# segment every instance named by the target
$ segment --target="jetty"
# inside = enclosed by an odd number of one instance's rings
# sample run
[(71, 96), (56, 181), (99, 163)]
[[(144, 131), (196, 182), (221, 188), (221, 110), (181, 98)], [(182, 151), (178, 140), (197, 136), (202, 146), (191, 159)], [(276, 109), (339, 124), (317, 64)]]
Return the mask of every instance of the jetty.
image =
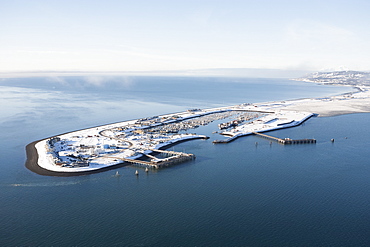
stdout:
[(239, 137), (240, 137), (240, 135), (236, 135), (234, 136), (230, 136), (229, 138), (222, 140), (214, 140), (213, 143), (216, 144), (226, 144), (232, 141), (233, 141)]
[(289, 144), (301, 144), (316, 143), (316, 140), (314, 139), (301, 139), (295, 140), (288, 138), (284, 138), (284, 139), (268, 135), (256, 132), (251, 132), (256, 135), (267, 139), (272, 140), (284, 145)]

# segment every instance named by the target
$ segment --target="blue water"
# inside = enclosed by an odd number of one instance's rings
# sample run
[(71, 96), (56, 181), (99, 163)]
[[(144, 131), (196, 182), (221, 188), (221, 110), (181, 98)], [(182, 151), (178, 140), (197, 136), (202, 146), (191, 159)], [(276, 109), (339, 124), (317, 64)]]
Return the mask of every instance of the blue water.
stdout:
[(283, 146), (254, 136), (244, 137), (226, 145), (213, 145), (212, 140), (220, 137), (212, 134), (216, 123), (197, 130), (211, 136), (210, 140), (196, 140), (179, 144), (170, 149), (196, 154), (196, 160), (145, 174), (142, 170), (138, 178), (133, 174), (137, 168), (128, 166), (117, 168), (122, 177), (114, 177), (115, 170), (78, 177), (46, 177), (35, 174), (25, 168), (25, 145), (35, 140), (73, 130), (119, 121), (181, 111), (195, 107), (210, 107), (243, 103), (311, 97), (318, 97), (343, 93), (349, 89), (276, 79), (246, 79), (167, 77), (73, 77), (69, 78), (33, 78), (11, 79), (0, 81), (0, 187), (0, 246), (7, 246), (366, 246), (370, 245), (370, 212), (367, 207), (370, 203), (370, 170), (368, 151), (370, 136), (367, 125), (370, 121), (370, 114), (355, 114), (322, 118), (312, 118), (299, 127), (275, 131), (269, 134), (281, 137), (317, 139), (317, 144)]

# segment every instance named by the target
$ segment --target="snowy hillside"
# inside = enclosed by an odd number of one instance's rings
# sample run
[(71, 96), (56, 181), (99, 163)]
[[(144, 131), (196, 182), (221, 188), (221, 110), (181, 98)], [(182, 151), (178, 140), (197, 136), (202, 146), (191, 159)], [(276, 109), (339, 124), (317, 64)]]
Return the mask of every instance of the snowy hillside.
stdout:
[(318, 83), (323, 84), (334, 84), (358, 86), (370, 86), (370, 72), (350, 71), (336, 71), (332, 72), (317, 72), (313, 73), (301, 78), (296, 79), (294, 80), (302, 81)]

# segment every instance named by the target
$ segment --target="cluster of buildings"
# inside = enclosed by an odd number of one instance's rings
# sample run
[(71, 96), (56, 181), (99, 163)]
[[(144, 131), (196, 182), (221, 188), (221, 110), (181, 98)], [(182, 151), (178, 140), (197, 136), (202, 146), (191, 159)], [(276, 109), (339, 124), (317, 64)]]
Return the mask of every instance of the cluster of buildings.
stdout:
[[(182, 130), (186, 130), (207, 124), (215, 119), (219, 118), (221, 114), (224, 118), (230, 114), (225, 115), (226, 110), (208, 111), (202, 111), (198, 109), (194, 109), (183, 113), (152, 117), (118, 123), (82, 130), (61, 135), (50, 138), (43, 141), (44, 145), (36, 145), (39, 156), (39, 162), (44, 168), (55, 171), (68, 172), (91, 170), (97, 169), (121, 163), (126, 159), (137, 159), (144, 156), (148, 156), (153, 150), (173, 144), (179, 141), (206, 137), (201, 135), (186, 133), (178, 133)], [(161, 161), (161, 159), (154, 158), (155, 162)], [(181, 155), (181, 161), (187, 155)]]
[(249, 134), (253, 131), (263, 131), (282, 127), (286, 124), (292, 126), (293, 121), (298, 118), (297, 124), (301, 121), (302, 114), (292, 113), (272, 113), (266, 107), (256, 110), (257, 106), (249, 104), (237, 105), (239, 106), (217, 108), (204, 110), (192, 109), (185, 112), (145, 118), (106, 125), (73, 132), (53, 137), (36, 144), (39, 156), (39, 165), (48, 170), (64, 172), (77, 172), (94, 170), (128, 161), (137, 160), (142, 157), (151, 160), (135, 163), (147, 165), (155, 164), (156, 168), (161, 162), (170, 164), (194, 157), (190, 154), (180, 153), (171, 158), (171, 163), (163, 158), (152, 156), (160, 149), (181, 141), (199, 138), (209, 138), (205, 136), (186, 132), (190, 129), (194, 129), (211, 123), (216, 120), (233, 119), (221, 124), (226, 126), (220, 134), (236, 137)]

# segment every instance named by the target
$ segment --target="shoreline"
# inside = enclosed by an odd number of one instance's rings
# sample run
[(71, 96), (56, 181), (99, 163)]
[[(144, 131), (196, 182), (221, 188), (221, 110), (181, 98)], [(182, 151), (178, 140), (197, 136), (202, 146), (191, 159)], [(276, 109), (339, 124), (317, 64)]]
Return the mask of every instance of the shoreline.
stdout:
[[(93, 170), (88, 171), (70, 172), (60, 172), (48, 170), (42, 167), (38, 163), (39, 155), (36, 148), (36, 144), (41, 141), (48, 139), (48, 138), (39, 140), (29, 143), (26, 147), (26, 156), (27, 158), (25, 164), (26, 168), (35, 173), (39, 175), (48, 176), (56, 176), (65, 177), (80, 176), (98, 173), (106, 171), (115, 169), (119, 167), (132, 165), (124, 162)], [(185, 142), (190, 140), (203, 139), (208, 139), (208, 137), (197, 137), (192, 139), (186, 139), (177, 141), (174, 143), (169, 143), (158, 148), (160, 150), (168, 148), (176, 145), (179, 143)], [(56, 137), (54, 136), (50, 138)]]
[[(278, 111), (287, 112), (291, 111), (312, 113), (321, 117), (326, 117), (357, 113), (366, 113), (370, 112), (370, 87), (363, 87), (357, 86), (351, 88), (356, 90), (356, 92), (350, 92), (338, 95), (321, 98), (311, 98), (292, 100), (260, 103), (250, 104), (248, 107), (244, 106), (244, 110), (249, 109), (251, 110), (269, 112), (267, 111), (278, 112)], [(77, 170), (65, 171), (49, 170), (39, 165), (39, 159), (40, 157), (36, 145), (40, 142), (59, 136), (78, 132), (118, 125), (124, 123), (130, 123), (138, 120), (127, 120), (125, 121), (119, 122), (68, 132), (29, 143), (25, 148), (27, 158), (25, 164), (26, 168), (37, 174), (47, 176), (79, 176), (102, 172), (124, 166), (131, 165), (123, 162), (87, 170)], [(242, 107), (241, 106), (222, 107), (203, 110), (208, 114), (213, 111), (232, 109), (236, 107)], [(174, 145), (182, 141), (181, 138), (166, 144), (161, 147), (162, 148)], [(260, 132), (270, 131), (274, 129), (266, 130), (261, 129)], [(186, 113), (181, 111), (180, 115)], [(164, 115), (165, 116), (169, 116), (169, 114)], [(197, 117), (198, 116), (194, 116), (190, 118)]]
[(26, 156), (27, 158), (25, 164), (26, 168), (35, 173), (39, 175), (46, 176), (70, 177), (75, 176), (80, 176), (92, 174), (106, 171), (114, 169), (128, 165), (123, 163), (118, 164), (103, 168), (95, 170), (90, 171), (86, 171), (77, 173), (73, 172), (57, 172), (45, 169), (38, 165), (38, 160), (39, 156), (36, 148), (35, 145), (39, 142), (46, 139), (42, 139), (42, 140), (32, 142), (26, 146)]
[(283, 109), (290, 110), (305, 111), (312, 112), (319, 115), (317, 117), (327, 117), (358, 113), (370, 113), (370, 87), (360, 86), (350, 86), (357, 91), (353, 92), (343, 93), (343, 94), (321, 98), (310, 98), (303, 100), (292, 100), (293, 104), (287, 106)]

